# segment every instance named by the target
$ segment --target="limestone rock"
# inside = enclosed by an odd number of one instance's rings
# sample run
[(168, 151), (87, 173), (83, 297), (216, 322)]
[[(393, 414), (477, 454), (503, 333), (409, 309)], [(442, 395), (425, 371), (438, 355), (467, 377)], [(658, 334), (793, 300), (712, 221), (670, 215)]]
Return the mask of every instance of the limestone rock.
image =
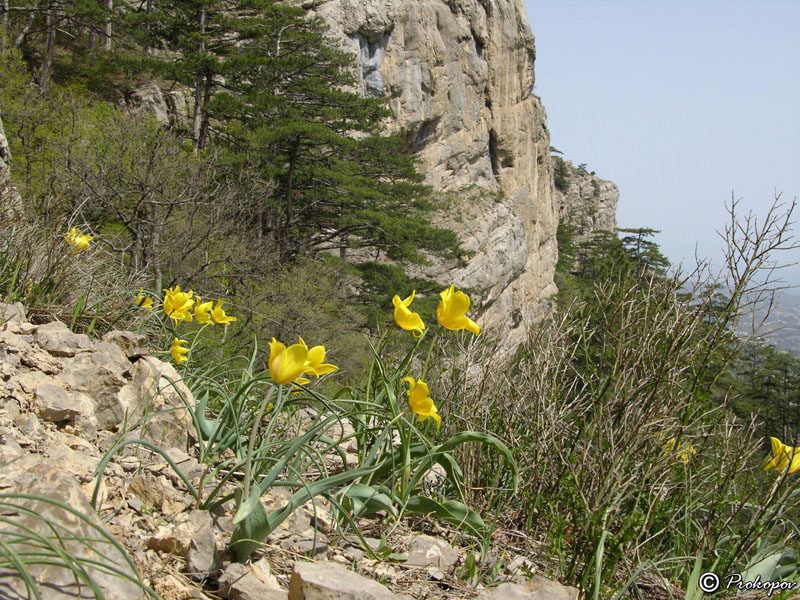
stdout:
[(577, 588), (563, 585), (540, 576), (536, 576), (524, 584), (505, 583), (483, 593), (477, 600), (578, 600), (579, 592)]
[(594, 231), (603, 230), (615, 232), (617, 227), (616, 213), (619, 197), (619, 190), (613, 182), (600, 179), (584, 168), (577, 168), (569, 161), (558, 158), (554, 159), (560, 166), (560, 178), (561, 186), (556, 186), (556, 198), (558, 203), (560, 218), (566, 220), (573, 230), (573, 243), (579, 243), (588, 239)]
[(37, 328), (34, 338), (37, 344), (54, 356), (73, 356), (79, 352), (91, 349), (92, 344), (87, 335), (74, 333), (63, 323), (59, 321), (53, 321)]
[(458, 553), (446, 540), (425, 535), (418, 535), (411, 540), (408, 553), (408, 560), (402, 564), (408, 567), (436, 567), (444, 571), (448, 569), (456, 563), (459, 557)]
[(213, 530), (213, 524), (210, 514), (206, 511), (194, 510), (188, 513), (180, 515), (173, 523), (161, 526), (156, 531), (147, 541), (148, 548), (181, 556), (187, 559), (187, 569), (190, 574), (201, 578), (212, 570), (217, 556), (216, 541)]
[[(26, 311), (21, 302), (14, 302), (16, 303), (6, 304), (0, 303), (0, 324), (5, 328), (11, 324), (27, 323)], [(0, 135), (0, 151), (1, 151), (4, 138)]]
[(160, 509), (163, 514), (174, 515), (180, 513), (191, 505), (192, 501), (190, 497), (175, 490), (163, 476), (156, 478), (151, 476), (141, 475), (130, 480), (128, 491), (138, 497), (148, 507)]
[(533, 94), (535, 50), (523, 0), (330, 0), (313, 6), (330, 27), (330, 33), (356, 56), (362, 95), (386, 97), (395, 114), (386, 131), (404, 136), (408, 148), (419, 160), (419, 169), (439, 196), (446, 196), (448, 203), (435, 223), (454, 229), (471, 255), (445, 263), (439, 260), (419, 273), (436, 279), (444, 285), (479, 288), (484, 292), (472, 300), (479, 306), (478, 321), (485, 329), (496, 331), (507, 349), (523, 340), (529, 324), (543, 315), (546, 300), (556, 292), (553, 278), (557, 255), (556, 240), (558, 213), (553, 191), (549, 133), (541, 101)]
[(102, 338), (103, 342), (108, 342), (114, 344), (124, 353), (127, 358), (131, 359), (146, 355), (148, 351), (146, 346), (148, 337), (126, 331), (114, 330), (105, 334)]
[(133, 112), (139, 112), (151, 115), (162, 125), (168, 125), (170, 122), (168, 108), (163, 95), (159, 87), (153, 83), (149, 83), (131, 92), (130, 105)]
[(255, 564), (248, 567), (238, 563), (233, 563), (228, 566), (220, 577), (218, 583), (223, 597), (233, 600), (287, 600), (287, 592), (281, 589), (269, 570), (268, 563), (262, 559)]
[(12, 157), (7, 139), (3, 127), (2, 119), (0, 117), (0, 217), (3, 217), (6, 225), (16, 219), (21, 218), (24, 213), (22, 199), (14, 186), (10, 184), (10, 165)]
[[(119, 549), (101, 535), (107, 531), (89, 504), (76, 481), (64, 471), (63, 465), (37, 455), (29, 455), (5, 467), (2, 479), (10, 481), (11, 489), (19, 493), (43, 496), (67, 504), (81, 513), (82, 518), (54, 503), (30, 499), (23, 499), (14, 501), (29, 510), (13, 518), (21, 526), (30, 528), (64, 549), (73, 557), (102, 562), (111, 566), (130, 579), (110, 575), (107, 570), (97, 568), (84, 561), (83, 566), (106, 598), (144, 599), (146, 595), (134, 581), (137, 576), (134, 566)], [(43, 598), (49, 600), (73, 599), (93, 597), (84, 581), (79, 588), (73, 571), (59, 565), (60, 561), (56, 555), (55, 564), (29, 564), (28, 568)], [(0, 570), (0, 596), (11, 598), (27, 598), (25, 584), (14, 570), (5, 568)], [(47, 521), (61, 528), (61, 541), (53, 537), (53, 532)], [(24, 543), (14, 543), (16, 552), (31, 552), (38, 548), (24, 548)]]
[(194, 400), (191, 393), (182, 381), (173, 366), (150, 356), (140, 358), (134, 363), (130, 372), (131, 380), (119, 391), (118, 398), (122, 414), (127, 414), (129, 421), (138, 419), (147, 413), (145, 427), (148, 437), (156, 443), (177, 448), (186, 448), (188, 444), (189, 432), (193, 427), (185, 402), (193, 404)]
[(338, 563), (330, 562), (311, 563), (298, 561), (294, 563), (293, 571), (289, 586), (288, 600), (395, 600), (399, 598), (378, 582), (367, 579), (347, 569)]

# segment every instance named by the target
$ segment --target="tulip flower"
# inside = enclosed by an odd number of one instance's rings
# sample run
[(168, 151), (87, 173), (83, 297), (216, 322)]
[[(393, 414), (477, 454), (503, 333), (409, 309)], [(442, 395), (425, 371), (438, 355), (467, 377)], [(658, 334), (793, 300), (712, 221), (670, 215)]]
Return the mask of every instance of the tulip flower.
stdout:
[(211, 312), (213, 304), (213, 301), (211, 301), (200, 303), (200, 298), (198, 295), (197, 300), (198, 303), (195, 309), (194, 315), (198, 322), (202, 324), (212, 324), (212, 317)]
[(449, 286), (451, 287), (439, 293), (442, 299), (437, 309), (437, 316), (440, 324), (445, 328), (451, 330), (456, 330), (465, 329), (476, 335), (480, 334), (480, 327), (473, 321), (465, 316), (466, 312), (470, 307), (470, 300), (468, 296), (462, 292), (454, 290), (454, 285)]
[(93, 239), (91, 236), (83, 234), (73, 226), (68, 233), (63, 236), (67, 243), (73, 247), (73, 254), (75, 254), (79, 251), (88, 249), (90, 244)]
[(146, 297), (143, 293), (143, 289), (140, 288), (139, 295), (136, 300), (136, 306), (147, 309), (152, 310), (153, 306), (153, 299)]
[(300, 343), (287, 347), (283, 343), (279, 342), (273, 337), (270, 346), (270, 355), (268, 363), (270, 374), (273, 382), (277, 384), (282, 384), (291, 383), (307, 371), (308, 348), (300, 337)]
[(190, 311), (195, 302), (192, 298), (193, 293), (191, 290), (187, 292), (180, 292), (180, 286), (175, 286), (175, 288), (166, 289), (163, 304), (163, 310), (168, 317), (174, 320), (176, 325), (180, 321), (192, 321), (192, 316)]
[(411, 295), (402, 301), (398, 295), (393, 296), (394, 312), (394, 318), (397, 325), (406, 330), (413, 331), (412, 335), (418, 338), (422, 336), (425, 326), (421, 318), (418, 313), (409, 311), (409, 307), (415, 295), (415, 290), (413, 290)]
[(224, 324), (225, 327), (229, 326), (230, 322), (236, 321), (238, 319), (235, 317), (226, 315), (222, 307), (222, 300), (219, 300), (214, 308), (211, 312), (211, 316), (215, 322), (220, 324)]
[[(332, 364), (323, 364), (326, 353), (324, 346), (319, 345), (312, 348), (308, 351), (307, 358), (304, 367), (304, 373), (310, 374), (319, 377), (322, 375), (338, 370), (339, 368)], [(300, 341), (305, 347), (305, 343), (300, 337)]]
[(788, 473), (790, 474), (800, 470), (800, 447), (792, 447), (784, 444), (776, 438), (770, 437), (771, 442), (772, 456), (765, 459), (764, 471), (774, 467), (779, 471), (784, 471), (788, 468)]
[[(681, 447), (677, 454), (678, 458), (685, 464), (688, 464), (691, 455), (696, 454), (696, 451), (690, 443)], [(665, 456), (674, 452), (676, 442), (676, 438), (673, 437), (666, 441), (663, 446), (665, 450), (664, 451)], [(662, 433), (661, 435), (662, 439), (664, 437)]]
[(429, 389), (426, 383), (421, 380), (415, 380), (411, 377), (406, 377), (401, 380), (410, 386), (407, 392), (409, 405), (414, 413), (418, 414), (418, 421), (421, 422), (429, 418), (433, 418), (436, 422), (438, 430), (441, 424), (441, 419), (438, 414), (438, 410), (433, 401), (429, 396)]
[(175, 336), (170, 352), (176, 363), (179, 367), (183, 362), (189, 360), (184, 355), (189, 353), (191, 351), (187, 348), (183, 348), (180, 344), (185, 344), (188, 342), (185, 340), (179, 339)]

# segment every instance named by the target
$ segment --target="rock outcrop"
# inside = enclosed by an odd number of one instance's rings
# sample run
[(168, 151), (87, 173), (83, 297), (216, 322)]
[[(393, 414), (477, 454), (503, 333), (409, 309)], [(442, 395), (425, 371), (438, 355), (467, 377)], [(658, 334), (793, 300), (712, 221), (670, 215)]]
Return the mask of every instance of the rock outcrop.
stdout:
[(452, 201), (436, 223), (457, 231), (470, 258), (437, 263), (421, 273), (447, 284), (481, 289), (479, 322), (486, 329), (494, 329), (508, 348), (523, 340), (526, 326), (544, 312), (544, 302), (557, 291), (552, 280), (557, 259), (556, 236), (558, 213), (553, 191), (549, 133), (541, 100), (533, 95), (535, 50), (523, 0), (467, 0), (456, 2), (441, 0), (325, 0), (304, 3), (328, 22), (331, 34), (357, 55), (363, 95), (387, 97), (396, 117), (387, 124), (387, 131), (405, 136), (409, 150), (418, 158), (427, 182)]
[(2, 119), (0, 117), (0, 215), (7, 221), (11, 220), (14, 216), (22, 213), (22, 201), (15, 187), (10, 184), (11, 173), (10, 168), (12, 157), (8, 142), (3, 127)]
[(560, 218), (568, 223), (571, 229), (573, 243), (579, 243), (587, 240), (594, 231), (604, 230), (614, 232), (617, 227), (616, 211), (619, 198), (619, 189), (613, 182), (601, 179), (581, 167), (576, 167), (569, 161), (555, 157), (555, 194), (559, 209)]

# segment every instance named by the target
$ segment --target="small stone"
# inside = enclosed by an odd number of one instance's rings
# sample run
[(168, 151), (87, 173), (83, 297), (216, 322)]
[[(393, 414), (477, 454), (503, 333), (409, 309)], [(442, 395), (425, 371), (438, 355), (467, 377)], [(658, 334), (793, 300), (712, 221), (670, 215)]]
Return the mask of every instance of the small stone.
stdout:
[(368, 579), (348, 570), (342, 565), (332, 562), (311, 563), (296, 561), (293, 567), (293, 571), (289, 586), (289, 600), (398, 600), (396, 596), (385, 587), (376, 581)]
[(439, 569), (446, 570), (456, 563), (459, 557), (458, 553), (449, 543), (444, 540), (425, 535), (418, 535), (411, 541), (408, 554), (408, 559), (403, 565), (409, 567), (438, 567)]
[(218, 580), (221, 595), (232, 600), (287, 600), (287, 592), (273, 587), (271, 583), (265, 583), (261, 577), (257, 576), (253, 569), (238, 563), (231, 563), (225, 570)]
[(144, 475), (140, 475), (131, 480), (127, 490), (141, 499), (145, 507), (160, 508), (164, 514), (178, 514), (191, 505), (192, 501), (188, 496), (180, 493), (170, 486), (163, 477), (155, 478)]
[(357, 548), (350, 547), (343, 550), (344, 556), (352, 562), (358, 562), (364, 559), (366, 555), (365, 552)]
[(523, 584), (505, 583), (484, 592), (477, 600), (577, 600), (579, 596), (579, 589), (563, 585), (540, 576), (536, 576)]
[(37, 387), (36, 391), (37, 411), (38, 416), (46, 421), (55, 423), (72, 419), (82, 413), (71, 401), (63, 387), (52, 384), (44, 384)]
[(528, 558), (520, 555), (516, 557), (507, 565), (506, 570), (512, 576), (524, 574), (526, 571), (529, 575), (534, 570), (535, 566)]
[(27, 319), (25, 309), (22, 303), (16, 302), (9, 304), (0, 303), (0, 326), (6, 329), (9, 325), (27, 323)]
[(307, 555), (310, 554), (317, 555), (327, 553), (330, 547), (328, 538), (324, 534), (318, 533), (315, 540), (313, 537), (299, 537), (290, 538), (281, 542), (281, 547), (286, 550), (299, 554)]

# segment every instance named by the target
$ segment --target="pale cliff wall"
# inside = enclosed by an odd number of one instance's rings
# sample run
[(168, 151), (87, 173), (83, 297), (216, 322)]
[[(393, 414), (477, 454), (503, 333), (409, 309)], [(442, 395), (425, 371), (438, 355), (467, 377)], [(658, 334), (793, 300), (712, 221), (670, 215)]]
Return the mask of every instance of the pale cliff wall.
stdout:
[(557, 258), (556, 236), (558, 210), (553, 191), (549, 133), (541, 101), (533, 95), (535, 48), (522, 0), (324, 0), (307, 3), (330, 25), (331, 34), (358, 55), (363, 94), (386, 96), (395, 115), (387, 130), (403, 135), (420, 162), (420, 170), (436, 191), (449, 192), (454, 201), (438, 222), (457, 231), (471, 254), (469, 260), (439, 262), (424, 272), (445, 283), (482, 289), (479, 324), (498, 333), (508, 347), (523, 340), (526, 325), (536, 320), (545, 310), (545, 301), (557, 291), (552, 279)]
[[(563, 161), (562, 177), (556, 177), (555, 195), (561, 218), (568, 222), (572, 229), (572, 243), (579, 243), (588, 239), (594, 231), (603, 230), (615, 232), (617, 227), (617, 220), (616, 216), (619, 197), (619, 189), (613, 182), (601, 179), (584, 169), (577, 168), (569, 161)], [(562, 161), (557, 157), (555, 161)]]

